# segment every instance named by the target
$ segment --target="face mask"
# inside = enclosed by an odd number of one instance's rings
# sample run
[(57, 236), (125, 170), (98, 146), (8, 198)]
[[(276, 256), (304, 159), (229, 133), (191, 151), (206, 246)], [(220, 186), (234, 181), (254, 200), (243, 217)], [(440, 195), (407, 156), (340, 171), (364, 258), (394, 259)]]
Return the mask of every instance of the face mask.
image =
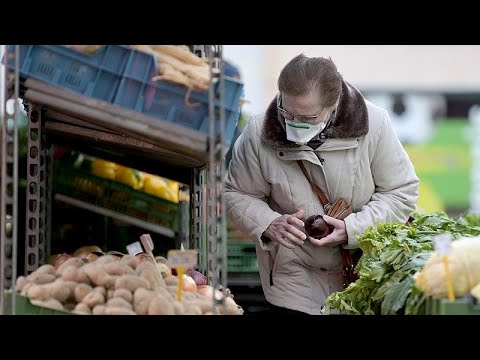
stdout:
[(313, 125), (305, 123), (298, 123), (285, 119), (287, 139), (290, 141), (294, 142), (299, 145), (303, 145), (308, 143), (311, 139), (317, 135), (324, 129), (326, 124), (322, 122), (316, 125)]

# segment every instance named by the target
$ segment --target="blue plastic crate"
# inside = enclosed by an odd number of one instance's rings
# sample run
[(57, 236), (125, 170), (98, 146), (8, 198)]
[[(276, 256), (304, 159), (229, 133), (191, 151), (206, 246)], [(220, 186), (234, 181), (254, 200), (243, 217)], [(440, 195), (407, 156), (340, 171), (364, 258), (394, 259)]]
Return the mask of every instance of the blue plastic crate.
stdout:
[[(140, 60), (145, 61), (141, 64), (143, 68), (152, 67), (152, 59), (144, 57), (139, 51), (118, 45), (105, 45), (99, 51), (90, 55), (59, 45), (20, 45), (20, 73), (23, 78), (31, 77), (44, 81), (49, 84), (65, 88), (84, 95), (113, 103), (119, 85), (124, 73), (127, 64), (134, 64), (138, 69)], [(9, 45), (9, 60), (4, 62), (8, 67), (13, 68), (15, 64), (14, 52), (15, 46)]]
[[(149, 81), (155, 74), (155, 65), (150, 68), (145, 68), (144, 72), (133, 71), (132, 64), (126, 65), (125, 75), (121, 82), (115, 99), (114, 104), (134, 110), (156, 118), (174, 123), (207, 133), (209, 132), (209, 110), (208, 91), (190, 91), (185, 87), (166, 81)], [(225, 130), (225, 137), (227, 145), (231, 142), (240, 112), (239, 102), (243, 92), (243, 83), (232, 78), (224, 77)], [(219, 84), (215, 85), (215, 92), (219, 92)], [(219, 109), (219, 101), (217, 100), (215, 109)]]

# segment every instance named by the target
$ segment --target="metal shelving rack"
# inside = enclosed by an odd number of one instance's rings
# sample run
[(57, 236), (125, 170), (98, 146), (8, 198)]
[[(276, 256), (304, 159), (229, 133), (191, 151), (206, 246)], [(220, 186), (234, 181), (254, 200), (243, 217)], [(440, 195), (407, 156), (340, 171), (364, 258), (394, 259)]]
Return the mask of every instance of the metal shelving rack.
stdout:
[[(185, 248), (194, 248), (199, 250), (199, 269), (208, 276), (215, 288), (226, 287), (227, 276), (226, 257), (226, 229), (223, 192), (225, 137), (224, 139), (225, 120), (223, 100), (222, 45), (195, 45), (195, 53), (208, 56), (211, 75), (209, 93), (210, 131), (208, 135), (194, 130), (158, 120), (124, 108), (55, 87), (29, 78), (20, 85), (18, 60), (14, 73), (5, 67), (6, 83), (5, 99), (22, 97), (26, 101), (29, 121), (28, 130), (26, 226), (25, 247), (25, 274), (29, 274), (43, 264), (50, 251), (52, 192), (52, 144), (66, 144), (82, 152), (135, 167), (142, 163), (142, 170), (190, 185), (189, 231), (184, 231), (177, 235)], [(5, 116), (2, 129), (7, 129), (6, 124), (12, 122), (14, 131), (2, 131), (2, 177), (1, 202), (0, 289), (13, 287), (12, 279), (16, 279), (17, 210), (18, 188), (18, 135), (16, 118), (19, 111), (17, 101), (15, 113)], [(92, 204), (77, 202), (60, 194), (56, 199), (102, 214), (123, 219), (148, 230), (160, 232), (167, 229), (152, 228), (127, 215), (108, 212)], [(4, 304), (4, 292), (0, 291), (0, 315), (9, 307)], [(214, 85), (220, 81), (220, 90), (215, 94)], [(15, 297), (10, 306), (15, 313)], [(222, 301), (214, 301), (213, 306), (221, 305)], [(220, 104), (219, 108), (213, 106), (217, 100)], [(189, 218), (183, 214), (183, 223)]]

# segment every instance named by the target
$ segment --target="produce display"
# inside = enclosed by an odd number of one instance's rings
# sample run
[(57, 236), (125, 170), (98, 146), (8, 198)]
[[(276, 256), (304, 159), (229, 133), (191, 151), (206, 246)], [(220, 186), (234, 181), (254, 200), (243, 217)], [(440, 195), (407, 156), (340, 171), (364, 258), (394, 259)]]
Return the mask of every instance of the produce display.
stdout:
[(111, 162), (103, 159), (96, 158), (91, 161), (91, 172), (97, 176), (122, 183), (132, 187), (132, 188), (164, 199), (175, 203), (179, 203), (179, 183), (159, 176), (146, 173)]
[(215, 299), (225, 299), (225, 307), (220, 306), (213, 309), (214, 288), (207, 284), (206, 277), (190, 268), (183, 276), (181, 298), (178, 298), (178, 290), (179, 279), (168, 265), (167, 259), (160, 257), (153, 258), (147, 254), (127, 255), (117, 252), (103, 253), (96, 247), (82, 247), (75, 252), (76, 256), (61, 254), (51, 258), (52, 264), (45, 264), (27, 276), (17, 277), (16, 288), (20, 294), (29, 298), (32, 304), (57, 310), (70, 311), (76, 314), (93, 315), (242, 315), (243, 309), (235, 303), (229, 289), (215, 290)]
[(434, 251), (434, 236), (450, 233), (453, 239), (452, 252), (448, 257), (456, 296), (461, 296), (471, 290), (478, 291), (480, 263), (480, 240), (475, 237), (480, 235), (480, 216), (470, 214), (456, 218), (450, 218), (443, 213), (424, 215), (416, 214), (411, 226), (395, 223), (378, 224), (375, 230), (372, 226), (357, 238), (364, 253), (354, 271), (359, 274), (359, 279), (343, 291), (334, 293), (328, 297), (324, 313), (329, 314), (338, 311), (346, 314), (381, 315), (398, 314), (425, 314), (425, 302), (429, 296), (446, 297), (445, 267), (441, 267), (439, 257)]
[(134, 48), (152, 54), (156, 60), (158, 75), (153, 78), (152, 81), (163, 80), (174, 82), (194, 90), (204, 91), (209, 88), (210, 72), (207, 61), (197, 56), (190, 51), (187, 45), (130, 45)]
[[(199, 57), (190, 51), (189, 47), (185, 45), (130, 45), (130, 47), (153, 55), (156, 61), (157, 71), (158, 74), (152, 78), (153, 81), (164, 80), (176, 83), (197, 91), (203, 91), (208, 90), (210, 77), (209, 68), (207, 59)], [(100, 50), (103, 45), (62, 45), (64, 46), (89, 55), (93, 54)]]

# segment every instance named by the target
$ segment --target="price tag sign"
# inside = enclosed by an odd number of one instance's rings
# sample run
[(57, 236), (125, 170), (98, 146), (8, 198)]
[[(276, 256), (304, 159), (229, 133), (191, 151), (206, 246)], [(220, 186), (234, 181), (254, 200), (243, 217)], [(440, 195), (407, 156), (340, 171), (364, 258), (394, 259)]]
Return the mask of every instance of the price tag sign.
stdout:
[(182, 267), (186, 269), (193, 268), (197, 265), (197, 257), (198, 253), (197, 250), (169, 250), (167, 256), (168, 263), (171, 268), (177, 268)]
[(433, 242), (434, 240), (434, 244), (435, 250), (440, 254), (438, 255), (445, 256), (449, 254), (452, 248), (452, 236), (450, 233), (446, 233), (434, 237)]
[(135, 255), (143, 252), (143, 249), (139, 241), (137, 241), (133, 243), (126, 246), (127, 250), (130, 255)]

